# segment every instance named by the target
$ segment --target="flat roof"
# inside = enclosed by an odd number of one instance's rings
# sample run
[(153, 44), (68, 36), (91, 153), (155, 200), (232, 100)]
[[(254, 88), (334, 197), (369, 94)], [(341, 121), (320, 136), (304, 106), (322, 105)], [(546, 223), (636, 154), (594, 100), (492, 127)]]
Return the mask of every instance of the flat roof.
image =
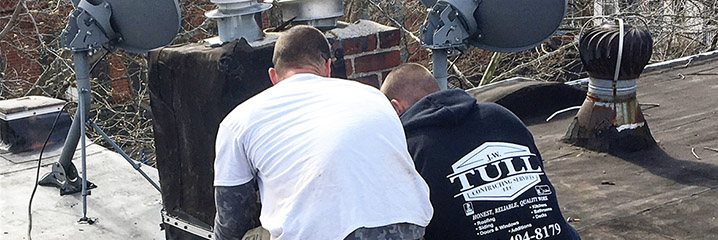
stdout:
[[(655, 103), (658, 107), (643, 106), (643, 112), (654, 137), (658, 142), (658, 147), (630, 154), (614, 155), (596, 152), (560, 142), (567, 130), (574, 114), (563, 114), (549, 122), (532, 121), (530, 127), (545, 163), (545, 170), (556, 189), (564, 216), (572, 219), (570, 223), (578, 230), (583, 239), (718, 239), (718, 189), (718, 60), (718, 54), (705, 54), (666, 64), (654, 64), (638, 79), (638, 99), (640, 103)], [(159, 227), (161, 220), (161, 195), (148, 183), (118, 154), (92, 143), (88, 148), (88, 179), (98, 185), (88, 197), (88, 216), (99, 219), (94, 225), (77, 224), (77, 220), (82, 216), (81, 194), (60, 196), (57, 188), (39, 186), (33, 205), (33, 238), (38, 239), (66, 239), (70, 237), (93, 239), (164, 239), (164, 234)], [(0, 155), (0, 239), (27, 239), (27, 208), (34, 181), (37, 154)], [(45, 154), (40, 176), (50, 171), (50, 165), (58, 160), (59, 148)], [(148, 175), (157, 181), (158, 176), (155, 168), (143, 167)], [(74, 163), (79, 166), (79, 155), (76, 151)]]
[[(87, 196), (87, 217), (98, 219), (93, 225), (79, 224), (78, 220), (82, 217), (82, 197), (80, 193), (60, 197), (58, 188), (39, 186), (32, 204), (32, 239), (67, 239), (71, 238), (88, 239), (164, 239), (164, 232), (160, 230), (161, 216), (161, 195), (119, 154), (95, 144), (89, 144), (87, 150), (87, 179), (99, 186), (91, 191), (91, 195)], [(20, 154), (0, 153), (0, 239), (27, 239), (28, 221), (28, 205), (35, 179), (38, 153)], [(51, 171), (51, 164), (57, 162), (61, 148), (44, 152), (40, 173), (40, 177)], [(156, 182), (159, 178), (155, 168), (145, 166), (141, 168)], [(80, 171), (81, 164), (79, 151), (76, 150), (73, 161)]]
[(658, 147), (634, 153), (614, 155), (592, 151), (561, 142), (576, 112), (565, 114), (549, 122), (541, 121), (529, 126), (544, 160), (546, 173), (556, 188), (562, 212), (567, 218), (578, 219), (571, 222), (584, 239), (718, 239), (718, 132), (718, 54), (712, 53), (651, 65), (638, 80), (637, 99), (642, 104), (658, 104), (659, 107), (644, 105), (642, 109), (653, 136), (658, 143)]

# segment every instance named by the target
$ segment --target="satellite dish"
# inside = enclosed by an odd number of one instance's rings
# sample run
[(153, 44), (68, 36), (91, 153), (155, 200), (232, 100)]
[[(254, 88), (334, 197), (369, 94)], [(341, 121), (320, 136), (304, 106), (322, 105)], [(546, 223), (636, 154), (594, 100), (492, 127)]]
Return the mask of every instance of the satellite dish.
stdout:
[(567, 0), (437, 0), (421, 0), (422, 4), (430, 8), (426, 20), (421, 28), (421, 45), (432, 50), (433, 73), (441, 90), (447, 89), (447, 57), (456, 50), (464, 51), (471, 47), (477, 47), (496, 52), (515, 52), (530, 49), (547, 39), (557, 30), (560, 25), (567, 8)]
[[(61, 47), (73, 51), (73, 62), (78, 93), (78, 109), (65, 141), (61, 155), (57, 163), (53, 165), (52, 171), (43, 177), (40, 183), (60, 187), (60, 195), (83, 191), (83, 217), (79, 220), (87, 223), (91, 221), (87, 216), (86, 197), (89, 193), (88, 189), (93, 188), (93, 184), (86, 180), (86, 160), (85, 127), (88, 123), (104, 136), (106, 142), (113, 146), (125, 156), (126, 160), (131, 164), (159, 191), (159, 186), (150, 178), (110, 139), (95, 125), (87, 118), (91, 104), (90, 68), (88, 57), (97, 49), (103, 47), (110, 48), (119, 47), (131, 52), (143, 53), (170, 43), (180, 30), (180, 12), (177, 0), (72, 0), (75, 10), (70, 14), (67, 26), (61, 35)], [(82, 177), (78, 176), (78, 171), (71, 161), (77, 146), (81, 141)]]
[(532, 0), (481, 0), (474, 12), (473, 16), (477, 24), (480, 36), (474, 34), (474, 39), (470, 39), (470, 44), (476, 47), (497, 52), (514, 52), (526, 50), (534, 47), (548, 38), (557, 30), (561, 23), (567, 7), (567, 2), (564, 0), (544, 0), (540, 1)]
[[(177, 0), (73, 0), (73, 4), (77, 10), (72, 14), (70, 18), (90, 20), (84, 24), (89, 27), (94, 22), (104, 36), (91, 36), (83, 37), (83, 42), (67, 43), (66, 47), (77, 49), (86, 49), (81, 45), (88, 45), (90, 49), (106, 43), (114, 47), (119, 47), (131, 52), (144, 53), (152, 49), (169, 44), (180, 30), (180, 10)], [(75, 38), (85, 33), (77, 31), (87, 28), (75, 22), (69, 22), (67, 31), (69, 36)], [(68, 38), (71, 42), (72, 38)]]
[(427, 16), (427, 20), (423, 26), (422, 43), (426, 48), (439, 49), (477, 47), (496, 52), (515, 52), (529, 49), (541, 43), (553, 34), (560, 25), (567, 7), (567, 0), (545, 0), (541, 1), (531, 0), (441, 0), (437, 1), (423, 0), (423, 4), (433, 4)]
[(152, 49), (167, 45), (175, 38), (180, 29), (180, 10), (177, 0), (104, 0), (112, 7), (112, 15), (110, 21), (112, 27), (121, 37), (115, 46), (134, 52), (146, 52)]

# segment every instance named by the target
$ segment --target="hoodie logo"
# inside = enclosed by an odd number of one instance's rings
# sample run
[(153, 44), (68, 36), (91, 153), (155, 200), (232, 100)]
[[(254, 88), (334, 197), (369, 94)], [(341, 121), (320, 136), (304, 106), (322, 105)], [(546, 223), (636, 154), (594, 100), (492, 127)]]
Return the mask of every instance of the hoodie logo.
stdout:
[(544, 174), (540, 166), (531, 166), (529, 159), (536, 156), (525, 146), (510, 143), (498, 142), (486, 142), (467, 154), (452, 165), (453, 173), (447, 176), (448, 180), (452, 183), (461, 185), (460, 192), (453, 197), (463, 196), (466, 201), (511, 201), (540, 182), (540, 175)]

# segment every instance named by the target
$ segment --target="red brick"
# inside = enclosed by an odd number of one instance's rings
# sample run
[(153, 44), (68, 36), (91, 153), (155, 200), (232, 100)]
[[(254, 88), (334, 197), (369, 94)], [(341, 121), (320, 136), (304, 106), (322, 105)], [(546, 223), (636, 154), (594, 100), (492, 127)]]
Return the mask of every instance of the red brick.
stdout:
[(122, 57), (114, 55), (110, 55), (108, 59), (110, 66), (109, 70), (109, 74), (112, 80), (112, 95), (116, 103), (122, 103), (128, 101), (131, 96), (130, 93), (130, 89), (129, 80), (127, 76), (127, 71), (125, 63)]
[(11, 44), (19, 45), (19, 47), (24, 47), (23, 43), (29, 46), (27, 49), (19, 50), (9, 44), (2, 44), (2, 55), (6, 68), (4, 72), (6, 79), (21, 79), (25, 81), (16, 85), (10, 84), (6, 87), (16, 90), (23, 89), (24, 92), (31, 84), (35, 82), (42, 72), (42, 67), (37, 62), (32, 59), (38, 59), (38, 54), (35, 50), (35, 43), (31, 41), (25, 42), (18, 40), (14, 40)]
[(124, 77), (126, 74), (126, 70), (125, 65), (123, 61), (120, 57), (114, 55), (110, 55), (109, 60), (108, 60), (110, 65), (109, 74), (112, 79), (116, 79)]
[(354, 59), (354, 69), (355, 73), (361, 73), (372, 72), (392, 68), (398, 66), (401, 62), (400, 52), (397, 50), (392, 51), (380, 53), (358, 57)]
[(379, 87), (380, 89), (379, 79), (377, 75), (375, 74), (365, 76), (356, 78), (355, 80), (362, 83), (372, 86), (378, 89)]
[(346, 71), (346, 75), (348, 76), (353, 74), (353, 69), (352, 64), (353, 60), (349, 59), (345, 59)]
[(270, 24), (269, 23), (269, 16), (266, 14), (262, 14), (262, 28), (264, 29), (268, 28)]
[(401, 35), (399, 29), (389, 31), (381, 32), (379, 33), (380, 47), (381, 48), (390, 48), (399, 45), (401, 40)]
[(113, 96), (115, 102), (118, 103), (123, 103), (129, 100), (131, 96), (129, 90), (129, 80), (125, 77), (115, 80), (112, 81), (112, 98)]
[(3, 0), (5, 1), (0, 1), (0, 12), (6, 13), (4, 12), (10, 12), (5, 14), (10, 15), (14, 9), (15, 5), (18, 2), (15, 0)]
[(375, 50), (377, 47), (377, 38), (375, 33), (371, 35), (346, 39), (342, 39), (338, 40), (335, 44), (335, 48), (338, 47), (343, 48), (345, 56), (351, 55), (359, 53), (367, 52)]

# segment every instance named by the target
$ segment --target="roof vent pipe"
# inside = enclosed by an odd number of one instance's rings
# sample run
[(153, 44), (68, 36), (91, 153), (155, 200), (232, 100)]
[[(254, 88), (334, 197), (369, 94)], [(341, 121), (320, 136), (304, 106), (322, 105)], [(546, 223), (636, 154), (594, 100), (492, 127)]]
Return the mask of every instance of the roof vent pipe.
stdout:
[(207, 18), (216, 19), (218, 28), (219, 37), (222, 42), (229, 42), (241, 38), (245, 38), (247, 42), (251, 42), (259, 40), (263, 38), (262, 32), (259, 28), (253, 14), (265, 11), (271, 8), (270, 4), (259, 3), (255, 0), (212, 0), (210, 1), (218, 6), (218, 8), (204, 13)]
[(291, 21), (294, 24), (302, 24), (312, 26), (322, 30), (328, 30), (336, 27), (337, 25), (338, 19), (344, 15), (343, 8), (343, 4), (341, 0), (268, 0), (264, 2), (273, 2), (281, 11), (282, 17), (282, 21), (287, 22)]
[(647, 148), (656, 145), (636, 98), (637, 80), (651, 57), (653, 41), (648, 31), (635, 29), (619, 20), (619, 24), (606, 24), (588, 29), (580, 36), (579, 45), (579, 50), (582, 62), (589, 75), (589, 87), (587, 96), (577, 115), (571, 124), (565, 136), (564, 141), (597, 151), (606, 152), (631, 152)]

